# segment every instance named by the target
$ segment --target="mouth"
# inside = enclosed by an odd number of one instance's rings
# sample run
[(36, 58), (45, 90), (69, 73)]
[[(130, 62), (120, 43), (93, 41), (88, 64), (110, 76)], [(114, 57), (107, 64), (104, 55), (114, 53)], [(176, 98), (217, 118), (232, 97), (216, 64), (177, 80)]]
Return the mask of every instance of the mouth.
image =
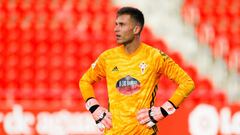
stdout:
[(121, 35), (116, 34), (116, 39), (122, 38), (121, 37)]

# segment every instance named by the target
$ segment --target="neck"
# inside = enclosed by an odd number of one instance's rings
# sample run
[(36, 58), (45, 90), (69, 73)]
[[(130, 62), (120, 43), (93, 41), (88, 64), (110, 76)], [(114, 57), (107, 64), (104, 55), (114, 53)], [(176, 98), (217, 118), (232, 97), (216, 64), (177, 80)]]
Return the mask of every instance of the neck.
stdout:
[(139, 47), (141, 43), (139, 39), (140, 38), (137, 38), (135, 39), (131, 42), (127, 44), (124, 44), (124, 49), (126, 53), (130, 54), (136, 51), (138, 47)]

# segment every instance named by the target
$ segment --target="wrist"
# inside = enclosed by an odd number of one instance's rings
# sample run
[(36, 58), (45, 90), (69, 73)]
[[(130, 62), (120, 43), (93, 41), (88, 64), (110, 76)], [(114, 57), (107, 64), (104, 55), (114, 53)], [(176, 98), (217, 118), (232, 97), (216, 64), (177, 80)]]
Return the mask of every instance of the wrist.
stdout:
[(160, 108), (160, 110), (164, 117), (165, 117), (172, 114), (176, 111), (176, 106), (175, 108), (174, 104), (169, 101), (165, 102)]
[(89, 98), (86, 102), (85, 107), (86, 105), (86, 109), (90, 111), (92, 113), (100, 106), (98, 102), (95, 98)]

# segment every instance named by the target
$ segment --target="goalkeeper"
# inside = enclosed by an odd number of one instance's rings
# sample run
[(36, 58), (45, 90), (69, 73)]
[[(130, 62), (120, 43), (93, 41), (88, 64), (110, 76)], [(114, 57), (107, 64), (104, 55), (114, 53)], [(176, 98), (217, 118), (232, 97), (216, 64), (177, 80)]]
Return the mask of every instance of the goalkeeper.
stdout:
[[(165, 53), (146, 44), (141, 41), (140, 37), (144, 24), (144, 17), (141, 11), (132, 7), (124, 7), (118, 10), (116, 20), (116, 24), (114, 29), (118, 46), (103, 52), (82, 77), (79, 83), (81, 92), (83, 97), (86, 102), (86, 107), (92, 115), (99, 129), (107, 135), (123, 134), (124, 135), (148, 135), (157, 134), (157, 122), (174, 113), (179, 106), (183, 101), (191, 92), (194, 88), (194, 83), (190, 77), (169, 57)], [(157, 89), (158, 80), (163, 74), (175, 82), (178, 86), (172, 96), (161, 106), (154, 106)], [(106, 78), (108, 91), (109, 103), (109, 108), (107, 109), (101, 106), (95, 98), (93, 87), (92, 85), (96, 82), (103, 78)]]

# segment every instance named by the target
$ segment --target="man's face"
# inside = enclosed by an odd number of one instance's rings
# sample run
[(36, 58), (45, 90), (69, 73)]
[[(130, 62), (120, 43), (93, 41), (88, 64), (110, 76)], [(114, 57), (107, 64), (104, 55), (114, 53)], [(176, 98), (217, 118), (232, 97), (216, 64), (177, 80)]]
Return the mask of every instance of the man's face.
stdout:
[(122, 15), (121, 15), (117, 17), (114, 30), (116, 35), (116, 39), (118, 44), (126, 44), (132, 42), (134, 38), (134, 27), (136, 26), (135, 22), (131, 19), (130, 15), (124, 14)]

